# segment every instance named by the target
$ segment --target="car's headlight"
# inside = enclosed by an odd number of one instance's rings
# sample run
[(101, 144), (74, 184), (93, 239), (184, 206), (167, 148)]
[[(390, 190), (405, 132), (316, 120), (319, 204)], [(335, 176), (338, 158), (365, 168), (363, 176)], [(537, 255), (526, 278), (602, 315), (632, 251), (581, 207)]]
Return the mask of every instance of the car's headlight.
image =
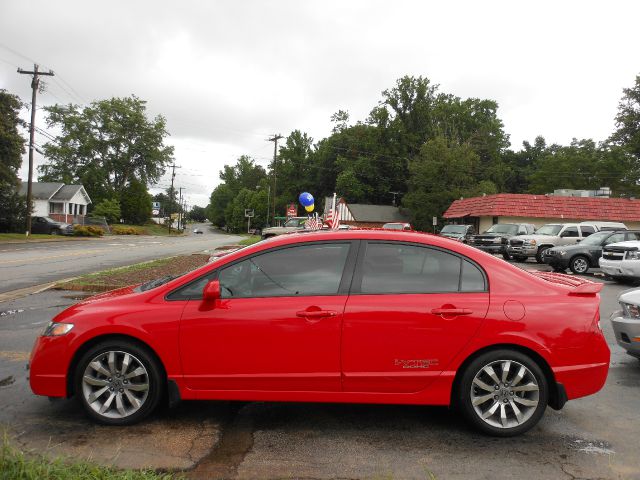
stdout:
[(532, 239), (528, 240), (525, 240), (524, 243), (525, 245), (529, 245), (534, 246), (537, 244), (536, 240)]
[(625, 317), (635, 318), (636, 319), (640, 319), (640, 307), (637, 305), (620, 302), (623, 312)]
[(66, 334), (70, 332), (74, 326), (73, 324), (67, 323), (54, 322), (50, 322), (43, 331), (42, 336), (61, 336)]
[(626, 259), (631, 260), (640, 260), (640, 251), (628, 251), (626, 257)]
[(562, 250), (558, 251), (554, 251), (560, 256), (564, 256), (568, 253), (565, 251)]

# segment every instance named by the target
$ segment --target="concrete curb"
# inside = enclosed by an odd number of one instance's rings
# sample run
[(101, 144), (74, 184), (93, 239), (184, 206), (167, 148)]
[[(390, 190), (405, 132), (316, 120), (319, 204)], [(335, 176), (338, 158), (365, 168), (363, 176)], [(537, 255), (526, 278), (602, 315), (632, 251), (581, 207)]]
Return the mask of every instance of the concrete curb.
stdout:
[(0, 303), (10, 301), (30, 295), (40, 293), (49, 289), (56, 285), (58, 282), (69, 281), (73, 280), (79, 277), (70, 277), (70, 278), (59, 280), (53, 282), (42, 284), (37, 285), (2, 293), (0, 293)]

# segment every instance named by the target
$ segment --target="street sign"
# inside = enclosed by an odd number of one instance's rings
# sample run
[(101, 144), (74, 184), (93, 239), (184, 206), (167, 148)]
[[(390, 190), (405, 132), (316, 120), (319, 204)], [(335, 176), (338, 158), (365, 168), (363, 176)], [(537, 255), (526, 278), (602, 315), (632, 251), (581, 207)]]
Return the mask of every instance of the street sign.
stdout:
[(254, 209), (245, 209), (245, 217), (248, 218), (254, 217)]
[(157, 209), (153, 209), (152, 211), (152, 215), (156, 216), (159, 215), (160, 211)]
[(433, 226), (437, 226), (438, 225), (438, 221), (437, 217), (434, 216), (432, 220), (433, 224), (432, 222)]
[(152, 202), (152, 207), (154, 210), (157, 209), (159, 210), (161, 207), (160, 202)]
[(287, 218), (294, 217), (297, 215), (297, 206), (295, 203), (291, 203), (287, 205), (287, 210), (286, 214)]

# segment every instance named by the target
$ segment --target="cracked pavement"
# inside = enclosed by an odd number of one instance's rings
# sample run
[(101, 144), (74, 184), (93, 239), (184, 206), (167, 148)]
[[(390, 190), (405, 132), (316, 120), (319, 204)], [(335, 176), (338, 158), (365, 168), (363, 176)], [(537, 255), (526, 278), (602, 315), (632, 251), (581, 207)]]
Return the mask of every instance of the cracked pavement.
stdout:
[(122, 468), (148, 467), (165, 471), (179, 471), (193, 479), (339, 479), (343, 478), (446, 479), (533, 477), (537, 479), (640, 479), (638, 436), (640, 429), (640, 362), (624, 353), (615, 343), (608, 317), (617, 307), (617, 296), (629, 286), (606, 282), (602, 294), (601, 319), (612, 354), (610, 374), (605, 388), (596, 395), (568, 402), (560, 413), (549, 408), (538, 426), (523, 436), (507, 439), (485, 437), (468, 428), (456, 413), (442, 407), (241, 402), (184, 402), (174, 409), (161, 411), (136, 427), (106, 427), (92, 423), (73, 400), (49, 401), (30, 392), (24, 367), (34, 338), (50, 318), (78, 298), (68, 292), (49, 291), (0, 304), (0, 312), (11, 312), (0, 317), (0, 424), (7, 428), (13, 443), (26, 449), (48, 455), (87, 459)]

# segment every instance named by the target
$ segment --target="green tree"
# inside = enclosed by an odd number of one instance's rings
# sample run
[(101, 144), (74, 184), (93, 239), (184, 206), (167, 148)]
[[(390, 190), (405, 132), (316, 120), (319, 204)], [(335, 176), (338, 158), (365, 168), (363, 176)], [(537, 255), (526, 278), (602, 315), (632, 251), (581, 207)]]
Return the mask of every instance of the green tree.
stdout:
[(9, 93), (5, 90), (0, 89), (0, 232), (10, 232), (19, 231), (24, 228), (27, 212), (26, 199), (18, 193), (19, 185), (18, 172), (22, 162), (21, 157), (24, 152), (24, 140), (19, 132), (19, 127), (24, 126), (24, 122), (18, 117), (22, 105), (18, 97)]
[(188, 218), (192, 221), (201, 223), (205, 221), (207, 217), (206, 216), (206, 212), (205, 208), (196, 205), (191, 208), (191, 209), (188, 213)]
[[(427, 142), (416, 157), (409, 165), (409, 189), (403, 200), (403, 204), (410, 210), (412, 217), (412, 222), (417, 229), (424, 230), (430, 229), (432, 224), (432, 217), (440, 217), (449, 206), (453, 200), (478, 194), (478, 185), (474, 178), (474, 172), (479, 168), (479, 157), (468, 144), (458, 145), (449, 145), (444, 137), (438, 137)], [(492, 183), (485, 183), (484, 188), (495, 188)]]
[(115, 198), (113, 199), (107, 199), (103, 200), (96, 205), (90, 215), (93, 217), (104, 217), (108, 223), (118, 223), (121, 217), (121, 213), (120, 202)]
[(611, 137), (611, 141), (616, 145), (623, 147), (640, 162), (640, 74), (635, 79), (635, 85), (631, 88), (624, 88), (623, 95), (618, 107), (618, 112), (615, 118), (616, 124), (616, 130)]
[(94, 201), (111, 198), (118, 195), (132, 179), (139, 179), (145, 186), (155, 182), (164, 174), (166, 166), (172, 161), (173, 147), (165, 145), (164, 141), (168, 134), (164, 117), (158, 116), (150, 120), (146, 112), (146, 102), (134, 96), (97, 101), (83, 108), (73, 104), (45, 107), (47, 114), (47, 125), (61, 132), (53, 142), (46, 143), (44, 147), (47, 163), (39, 167), (40, 180), (82, 184)]
[(129, 183), (122, 192), (120, 200), (121, 211), (122, 217), (126, 223), (142, 225), (150, 219), (152, 211), (152, 197), (148, 192), (144, 183), (132, 177)]

